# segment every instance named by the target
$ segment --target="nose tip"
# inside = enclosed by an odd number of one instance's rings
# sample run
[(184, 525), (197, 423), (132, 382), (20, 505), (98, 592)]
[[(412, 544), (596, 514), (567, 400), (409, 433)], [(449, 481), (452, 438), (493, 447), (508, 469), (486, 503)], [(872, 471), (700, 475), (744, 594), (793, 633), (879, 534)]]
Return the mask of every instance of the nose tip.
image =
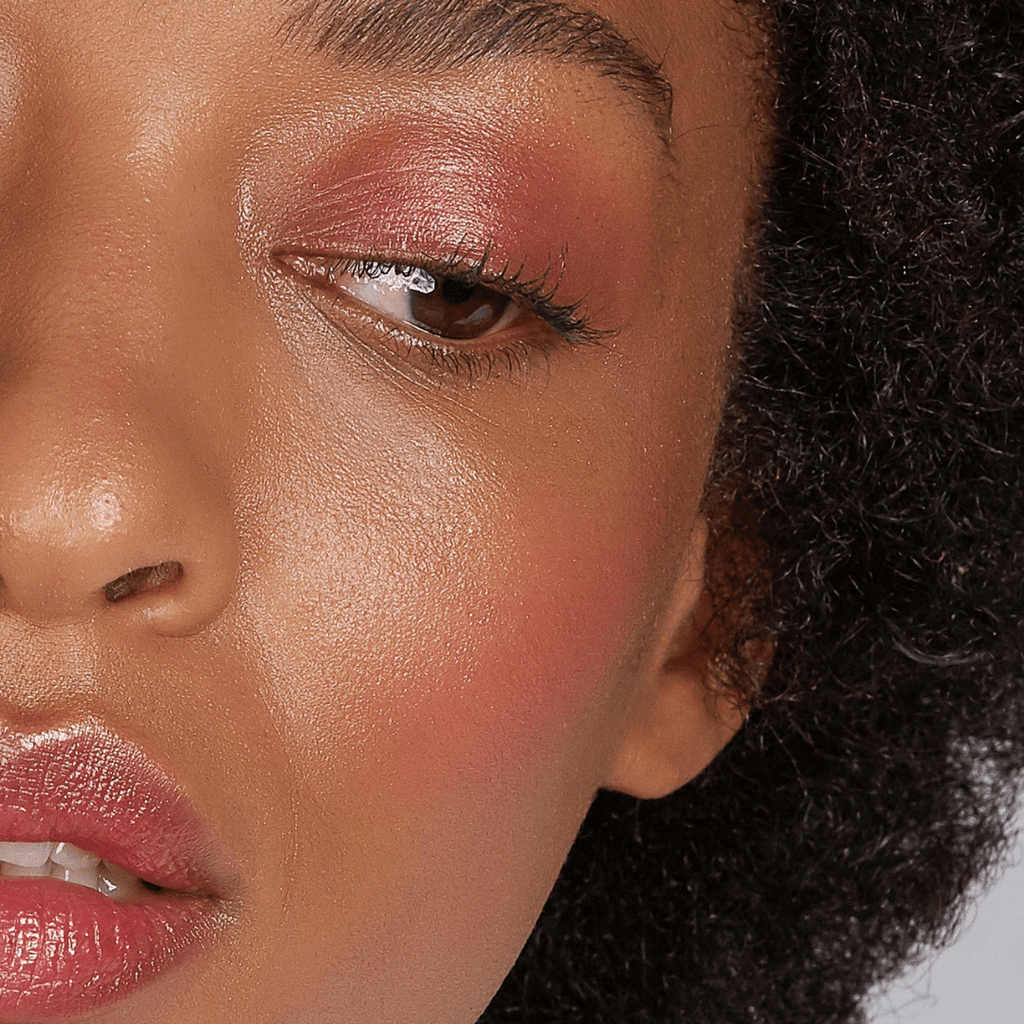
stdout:
[(147, 445), (147, 453), (117, 475), (102, 478), (80, 463), (43, 471), (32, 457), (0, 467), (0, 611), (37, 624), (64, 623), (100, 617), (143, 625), (165, 636), (184, 636), (199, 631), (217, 617), (230, 598), (237, 574), (236, 538), (230, 510), (186, 455)]

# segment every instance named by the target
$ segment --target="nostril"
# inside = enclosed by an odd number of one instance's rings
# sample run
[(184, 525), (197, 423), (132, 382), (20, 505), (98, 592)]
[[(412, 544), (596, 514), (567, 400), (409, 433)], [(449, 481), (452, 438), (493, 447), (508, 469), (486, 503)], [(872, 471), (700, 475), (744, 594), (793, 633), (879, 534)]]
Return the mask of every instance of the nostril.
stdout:
[(155, 592), (164, 589), (177, 582), (184, 574), (183, 566), (177, 561), (165, 561), (160, 563), (143, 567), (127, 572), (105, 585), (104, 592), (107, 602), (117, 603), (131, 597)]

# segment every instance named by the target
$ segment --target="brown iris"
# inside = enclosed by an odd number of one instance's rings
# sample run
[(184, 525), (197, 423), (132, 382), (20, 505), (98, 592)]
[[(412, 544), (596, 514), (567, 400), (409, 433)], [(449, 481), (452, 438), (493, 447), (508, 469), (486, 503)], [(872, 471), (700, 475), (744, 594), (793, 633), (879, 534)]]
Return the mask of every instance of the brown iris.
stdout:
[(492, 289), (479, 284), (471, 284), (448, 278), (436, 277), (434, 289), (428, 293), (410, 291), (410, 308), (417, 325), (434, 334), (450, 339), (472, 339), (484, 335), (503, 319), (512, 300)]

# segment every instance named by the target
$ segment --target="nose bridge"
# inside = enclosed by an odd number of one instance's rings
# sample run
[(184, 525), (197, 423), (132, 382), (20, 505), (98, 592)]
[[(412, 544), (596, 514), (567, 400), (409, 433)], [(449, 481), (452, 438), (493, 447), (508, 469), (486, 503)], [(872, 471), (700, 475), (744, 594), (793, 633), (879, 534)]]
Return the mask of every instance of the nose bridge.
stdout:
[(7, 242), (0, 293), (9, 329), (0, 333), (0, 342), (7, 359), (51, 360), (60, 365), (68, 389), (83, 375), (97, 377), (101, 366), (127, 366), (131, 358), (142, 361), (157, 359), (176, 341), (168, 323), (189, 287), (182, 249), (188, 246), (186, 225), (169, 223), (158, 213), (169, 203), (152, 204), (144, 183), (121, 167), (89, 166), (81, 161), (54, 170), (48, 182), (41, 176), (22, 192), (20, 207), (3, 225)]
[[(72, 354), (106, 359), (112, 346), (120, 352), (147, 347), (164, 352), (175, 340), (174, 323), (189, 318), (197, 265), (223, 262), (234, 236), (224, 217), (232, 212), (215, 198), (219, 151), (204, 117), (209, 84), (197, 77), (194, 88), (179, 89), (153, 54), (138, 53), (125, 26), (113, 25), (97, 39), (46, 25), (21, 42), (27, 70), (13, 131), (19, 143), (16, 154), (0, 150), (0, 167), (11, 162), (11, 174), (0, 177), (0, 227), (6, 244), (0, 248), (0, 306), (7, 322), (28, 322), (28, 330), (0, 332), (8, 359), (23, 341), (31, 353), (63, 346)], [(222, 247), (215, 253), (209, 251), (211, 241)]]

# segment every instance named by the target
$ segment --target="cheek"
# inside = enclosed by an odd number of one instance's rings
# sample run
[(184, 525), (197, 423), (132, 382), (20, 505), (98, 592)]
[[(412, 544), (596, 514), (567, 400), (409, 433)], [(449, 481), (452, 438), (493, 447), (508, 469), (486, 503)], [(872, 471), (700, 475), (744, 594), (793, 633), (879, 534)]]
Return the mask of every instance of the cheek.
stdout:
[[(515, 539), (515, 559), (496, 559), (474, 567), (475, 577), (458, 606), (448, 609), (442, 645), (423, 651), (426, 663), (418, 701), (406, 709), (389, 738), (422, 792), (425, 785), (448, 787), (519, 785), (527, 773), (535, 786), (571, 760), (583, 759), (581, 750), (593, 732), (602, 732), (600, 719), (612, 697), (613, 685), (645, 559), (631, 545), (592, 523), (587, 531), (568, 523), (552, 529), (550, 517), (535, 533)], [(588, 750), (586, 760), (597, 760), (598, 750)]]
[[(414, 502), (405, 488), (374, 503), (401, 510), (401, 515), (338, 524), (334, 551), (323, 553), (323, 529), (290, 538), (303, 551), (324, 555), (313, 567), (287, 562), (314, 600), (286, 602), (309, 617), (295, 627), (285, 666), (271, 675), (280, 682), (271, 702), (281, 710), (299, 747), (309, 753), (299, 764), (322, 779), (364, 769), (385, 780), (389, 802), (421, 808), (428, 795), (487, 799), (526, 787), (548, 800), (563, 782), (572, 790), (564, 796), (577, 804), (582, 776), (588, 799), (597, 783), (618, 703), (623, 663), (629, 660), (641, 598), (648, 583), (660, 524), (645, 521), (637, 502), (583, 494), (578, 486), (570, 503), (562, 493), (497, 498), (503, 490), (450, 467), (439, 466), (433, 481), (418, 474)], [(287, 629), (289, 612), (266, 608), (265, 615)], [(438, 479), (462, 481), (457, 498), (438, 484)], [(496, 503), (514, 508), (512, 515), (487, 518)]]
[[(389, 465), (373, 459), (369, 451), (348, 461), (368, 468), (364, 484), (354, 481), (344, 506), (349, 514), (330, 516), (311, 493), (292, 501), (287, 528), (287, 577), (260, 570), (276, 599), (257, 613), (265, 634), (271, 622), (279, 638), (266, 694), (289, 754), (301, 834), (334, 836), (330, 857), (305, 856), (293, 884), (324, 899), (340, 884), (333, 871), (343, 866), (337, 977), (352, 975), (353, 950), (400, 946), (404, 962), (421, 964), (418, 977), (446, 977), (451, 971), (432, 962), (489, 961), (479, 978), (480, 992), (493, 991), (529, 932), (602, 776), (615, 741), (623, 680), (659, 531), (631, 496), (641, 489), (628, 482), (613, 488), (580, 472), (570, 487), (516, 486), (467, 468), (464, 455), (432, 442), (430, 461), (392, 440)], [(299, 894), (291, 901), (298, 929), (308, 900)], [(570, 467), (557, 465), (543, 475), (566, 476)]]
[[(362, 416), (358, 434), (332, 438), (320, 422), (298, 432), (303, 438), (328, 436), (324, 455), (305, 449), (296, 476), (316, 465), (346, 466), (350, 475), (295, 485), (278, 503), (286, 513), (266, 547), (279, 549), (258, 571), (268, 603), (255, 611), (255, 630), (269, 635), (266, 648), (277, 660), (270, 701), (280, 712), (303, 755), (296, 764), (322, 781), (366, 765), (389, 777), (390, 800), (408, 792), (411, 801), (421, 801), (425, 790), (514, 785), (527, 774), (539, 776), (586, 754), (587, 770), (599, 774), (603, 749), (591, 742), (621, 705), (622, 665), (635, 657), (652, 585), (664, 558), (665, 513), (650, 475), (618, 449), (636, 447), (615, 435), (612, 443), (540, 445), (526, 433), (505, 435), (504, 446), (487, 457), (469, 455), (477, 441), (416, 424), (402, 405), (386, 406), (377, 395), (374, 405), (353, 401)], [(565, 425), (555, 433), (565, 438), (581, 432)]]

